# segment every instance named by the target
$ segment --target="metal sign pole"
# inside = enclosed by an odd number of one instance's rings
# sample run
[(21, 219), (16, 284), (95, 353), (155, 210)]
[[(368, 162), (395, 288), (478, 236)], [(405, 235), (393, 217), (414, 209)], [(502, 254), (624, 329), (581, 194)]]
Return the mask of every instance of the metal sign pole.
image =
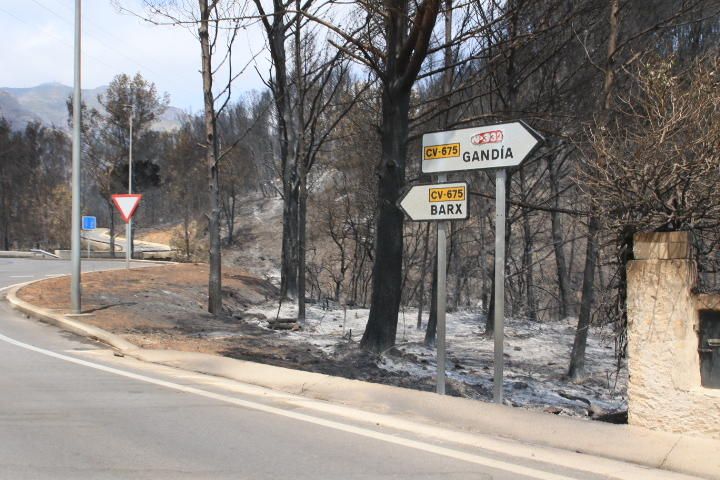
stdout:
[(504, 295), (505, 261), (506, 195), (506, 182), (507, 174), (506, 169), (497, 169), (496, 174), (496, 187), (495, 264), (495, 290), (494, 329), (494, 393), (493, 398), (495, 403), (503, 404), (503, 390), (504, 344)]
[(81, 275), (80, 208), (80, 168), (81, 146), (81, 0), (75, 0), (74, 61), (74, 79), (73, 112), (72, 157), (72, 171), (71, 175), (72, 181), (71, 246), (71, 304), (73, 313), (77, 314), (81, 313)]
[[(128, 194), (132, 194), (132, 169), (133, 129), (134, 103), (131, 108), (129, 142), (128, 189)], [(130, 270), (130, 261), (132, 257), (132, 219), (130, 219), (126, 224), (126, 268)]]
[[(446, 263), (447, 247), (446, 243), (447, 235), (447, 221), (440, 221), (437, 226), (437, 318), (436, 331), (437, 353), (437, 370), (436, 374), (437, 384), (437, 394), (445, 395), (446, 339)], [(438, 182), (442, 183), (447, 181), (447, 177), (444, 173), (438, 176)]]

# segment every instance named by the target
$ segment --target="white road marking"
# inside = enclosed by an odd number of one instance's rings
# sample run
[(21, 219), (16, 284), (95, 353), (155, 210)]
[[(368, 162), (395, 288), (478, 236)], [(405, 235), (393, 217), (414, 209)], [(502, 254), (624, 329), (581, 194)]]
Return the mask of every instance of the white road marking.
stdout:
[(59, 274), (46, 274), (45, 277), (56, 277), (65, 276), (68, 274), (57, 273)]
[(34, 278), (34, 275), (10, 275), (12, 276), (8, 276), (8, 278)]
[(18, 347), (71, 363), (116, 375), (215, 400), (254, 410), (295, 420), (322, 426), (336, 430), (361, 436), (470, 463), (543, 480), (573, 480), (572, 477), (546, 472), (532, 468), (461, 451), (429, 444), (334, 421), (315, 417), (233, 397), (142, 375), (68, 356), (18, 341), (4, 335), (0, 334), (0, 340)]
[(18, 283), (7, 286), (0, 288), (0, 292), (2, 292), (6, 290), (9, 290), (15, 287), (29, 283), (30, 282), (21, 282), (19, 283)]

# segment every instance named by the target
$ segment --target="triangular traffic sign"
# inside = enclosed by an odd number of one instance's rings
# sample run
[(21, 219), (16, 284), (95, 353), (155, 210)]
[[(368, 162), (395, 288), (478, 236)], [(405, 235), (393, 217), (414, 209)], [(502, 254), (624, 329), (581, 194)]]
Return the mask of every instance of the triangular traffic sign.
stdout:
[(142, 197), (142, 194), (113, 194), (112, 199), (122, 218), (127, 224), (133, 216), (137, 208)]

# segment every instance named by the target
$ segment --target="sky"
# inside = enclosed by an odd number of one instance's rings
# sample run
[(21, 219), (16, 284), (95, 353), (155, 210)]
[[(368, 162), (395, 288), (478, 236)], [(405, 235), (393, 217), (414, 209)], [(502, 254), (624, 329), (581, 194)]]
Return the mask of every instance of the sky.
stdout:
[[(168, 92), (172, 106), (195, 112), (202, 111), (202, 85), (200, 73), (200, 49), (198, 41), (185, 27), (156, 26), (127, 13), (122, 13), (108, 0), (83, 0), (82, 88), (95, 88), (107, 84), (119, 73), (133, 74), (139, 72), (147, 79), (154, 82), (159, 92)], [(30, 87), (49, 82), (57, 82), (73, 86), (73, 56), (74, 0), (0, 0), (0, 29), (3, 33), (3, 44), (0, 50), (0, 87)], [(257, 69), (264, 74), (268, 71), (262, 32), (255, 26), (240, 33), (233, 68), (236, 72), (247, 65), (256, 56)], [(233, 91), (240, 93), (265, 87), (252, 64), (233, 84)], [(140, 0), (120, 0), (121, 6), (138, 13), (143, 13)]]

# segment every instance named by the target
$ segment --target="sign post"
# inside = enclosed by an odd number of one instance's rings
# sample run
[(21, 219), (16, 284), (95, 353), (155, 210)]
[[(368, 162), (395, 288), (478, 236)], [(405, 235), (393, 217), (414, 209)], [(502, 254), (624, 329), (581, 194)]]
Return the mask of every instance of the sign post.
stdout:
[(503, 403), (504, 337), (504, 294), (505, 266), (505, 241), (506, 219), (506, 185), (507, 173), (505, 169), (498, 169), (496, 173), (495, 254), (494, 262), (495, 266), (495, 297), (494, 320), (494, 372), (493, 395), (494, 402)]
[(75, 0), (74, 35), (74, 87), (72, 100), (73, 104), (72, 167), (71, 179), (72, 185), (71, 214), (71, 296), (72, 314), (81, 314), (81, 261), (80, 222), (81, 210), (80, 206), (81, 158), (81, 110), (82, 98), (81, 82), (82, 78), (81, 71), (81, 42), (82, 38), (81, 31), (82, 24), (81, 5), (81, 0)]
[[(119, 211), (123, 220), (128, 224), (129, 224), (137, 209), (142, 196), (141, 194), (113, 194), (112, 199), (114, 204)], [(130, 270), (130, 248), (131, 240), (129, 227), (126, 231), (126, 268)]]
[(468, 193), (468, 187), (466, 182), (445, 183), (448, 177), (444, 174), (438, 174), (438, 184), (412, 186), (400, 199), (399, 206), (412, 221), (437, 221), (437, 316), (436, 335), (437, 357), (436, 390), (438, 394), (445, 394), (445, 373), (446, 345), (445, 341), (446, 321), (446, 278), (447, 224), (449, 220), (466, 220), (468, 216), (467, 201)]
[[(506, 191), (507, 168), (519, 166), (540, 144), (544, 140), (540, 135), (522, 121), (513, 122), (480, 127), (430, 133), (423, 135), (422, 173), (445, 173), (449, 172), (488, 169), (496, 169), (496, 227), (495, 250), (494, 378), (494, 401), (501, 404), (503, 400), (503, 382), (504, 300), (506, 207), (505, 203)], [(438, 368), (440, 368), (440, 345), (445, 348), (444, 314), (445, 300), (445, 262), (440, 266), (441, 229), (438, 225)], [(443, 331), (440, 328), (440, 310), (442, 306)], [(441, 272), (443, 291), (441, 304), (440, 300)], [(443, 228), (443, 258), (445, 254), (445, 237)]]

